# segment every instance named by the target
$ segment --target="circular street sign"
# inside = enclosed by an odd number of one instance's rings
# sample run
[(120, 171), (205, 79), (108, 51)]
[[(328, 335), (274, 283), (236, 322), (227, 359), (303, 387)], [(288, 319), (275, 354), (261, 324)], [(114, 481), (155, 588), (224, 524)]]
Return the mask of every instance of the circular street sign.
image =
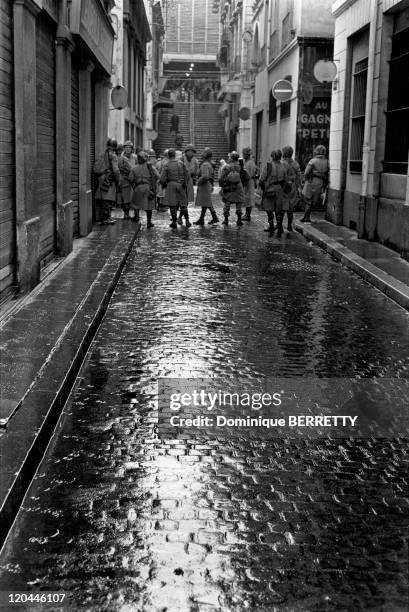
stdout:
[(158, 135), (157, 131), (156, 131), (152, 129), (146, 129), (146, 136), (148, 140), (150, 140), (154, 141), (157, 139)]
[(247, 107), (242, 107), (239, 111), (239, 118), (244, 121), (249, 119), (251, 114), (250, 111), (251, 110)]
[(114, 108), (120, 110), (124, 108), (128, 105), (128, 95), (126, 89), (123, 87), (118, 85), (112, 89), (111, 94), (111, 102)]
[(313, 72), (314, 76), (320, 83), (324, 83), (333, 82), (336, 77), (337, 73), (337, 68), (335, 64), (332, 60), (325, 59), (321, 59), (316, 62), (313, 68)]
[(279, 79), (273, 86), (272, 90), (272, 94), (276, 100), (283, 102), (290, 100), (293, 94), (293, 89), (292, 84), (289, 80)]

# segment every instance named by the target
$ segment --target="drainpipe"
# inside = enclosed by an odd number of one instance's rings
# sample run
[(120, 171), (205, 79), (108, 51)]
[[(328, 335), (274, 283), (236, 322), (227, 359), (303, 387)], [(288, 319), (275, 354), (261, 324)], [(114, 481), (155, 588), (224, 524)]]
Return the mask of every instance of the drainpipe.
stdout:
[(374, 85), (374, 70), (376, 43), (377, 20), (378, 8), (378, 1), (374, 0), (371, 4), (370, 27), (368, 55), (368, 65), (365, 114), (364, 137), (362, 152), (362, 177), (358, 216), (358, 238), (364, 238), (365, 234), (365, 226), (366, 208), (368, 196), (368, 178), (369, 170), (370, 148), (372, 113), (373, 85)]

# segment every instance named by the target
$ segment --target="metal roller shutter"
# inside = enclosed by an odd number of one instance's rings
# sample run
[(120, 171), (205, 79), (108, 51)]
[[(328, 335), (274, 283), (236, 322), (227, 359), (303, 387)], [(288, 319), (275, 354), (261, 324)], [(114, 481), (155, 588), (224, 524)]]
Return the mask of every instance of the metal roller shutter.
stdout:
[(40, 222), (40, 258), (42, 266), (46, 265), (54, 256), (55, 248), (56, 220), (55, 157), (55, 131), (55, 60), (54, 29), (47, 17), (41, 13), (37, 20), (36, 37), (36, 67), (37, 81), (36, 85), (37, 105), (37, 156), (36, 193)]
[(0, 301), (4, 300), (12, 293), (15, 280), (15, 227), (14, 204), (14, 178), (15, 172), (14, 149), (13, 63), (13, 31), (12, 10), (13, 2), (0, 4)]
[(96, 176), (93, 172), (93, 168), (96, 154), (95, 149), (95, 80), (92, 74), (91, 81), (91, 113), (90, 146), (90, 183), (92, 190), (92, 198), (93, 220), (94, 222), (96, 219), (96, 215), (94, 195), (96, 190), (97, 182)]
[(73, 60), (71, 74), (71, 197), (73, 204), (73, 232), (74, 236), (79, 236), (79, 79), (78, 70)]

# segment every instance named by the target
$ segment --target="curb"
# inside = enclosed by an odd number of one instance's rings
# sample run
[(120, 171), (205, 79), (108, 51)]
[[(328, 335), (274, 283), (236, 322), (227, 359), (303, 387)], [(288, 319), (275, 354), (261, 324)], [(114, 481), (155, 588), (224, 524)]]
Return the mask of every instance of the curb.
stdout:
[[(0, 494), (0, 547), (1, 548), (15, 519), (24, 497), (41, 462), (74, 384), (90, 345), (96, 334), (104, 316), (123, 269), (135, 243), (140, 227), (140, 223), (120, 259), (119, 264), (115, 262), (115, 251), (121, 249), (121, 243), (114, 247), (106, 262), (91, 285), (72, 318), (66, 326), (41, 369), (41, 374), (19, 404), (18, 409), (11, 420), (5, 436), (0, 441), (4, 457), (9, 457), (12, 465), (17, 463), (18, 468), (10, 472), (3, 473)], [(68, 336), (73, 330), (80, 334), (78, 341), (72, 339)], [(25, 448), (21, 449), (21, 436), (26, 442)], [(51, 388), (50, 381), (55, 383), (55, 389)]]
[(319, 246), (337, 260), (360, 276), (398, 304), (405, 309), (409, 311), (409, 290), (408, 286), (358, 255), (340, 243), (313, 227), (304, 225), (297, 221), (295, 223), (295, 229), (307, 239)]

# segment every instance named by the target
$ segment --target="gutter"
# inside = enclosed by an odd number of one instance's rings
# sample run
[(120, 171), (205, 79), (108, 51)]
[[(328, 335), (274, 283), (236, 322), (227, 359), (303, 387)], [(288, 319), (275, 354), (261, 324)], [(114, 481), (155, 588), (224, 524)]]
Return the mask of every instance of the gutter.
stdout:
[(364, 137), (362, 151), (362, 172), (361, 189), (358, 214), (358, 238), (365, 238), (365, 220), (368, 195), (368, 183), (370, 150), (371, 127), (372, 119), (372, 110), (374, 79), (374, 71), (376, 42), (378, 2), (373, 0), (371, 4), (369, 45), (368, 50), (368, 66), (366, 96), (364, 132)]

